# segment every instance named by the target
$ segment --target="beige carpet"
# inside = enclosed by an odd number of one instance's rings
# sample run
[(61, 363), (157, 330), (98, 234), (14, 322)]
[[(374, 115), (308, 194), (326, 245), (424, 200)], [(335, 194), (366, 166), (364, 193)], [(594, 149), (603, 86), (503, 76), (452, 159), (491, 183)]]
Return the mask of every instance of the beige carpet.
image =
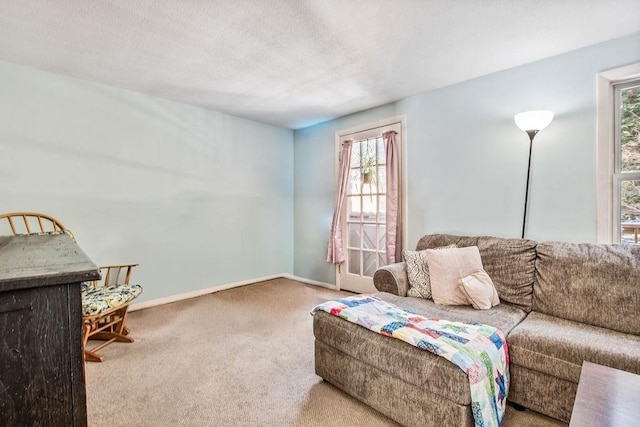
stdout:
[[(131, 313), (129, 324), (136, 342), (132, 344), (115, 343), (103, 349), (104, 363), (86, 363), (89, 426), (302, 426), (396, 426), (394, 422), (345, 394), (315, 375), (311, 308), (317, 304), (346, 294), (285, 279), (277, 279)], [(518, 412), (509, 407), (502, 426), (544, 427), (565, 425), (530, 411)]]

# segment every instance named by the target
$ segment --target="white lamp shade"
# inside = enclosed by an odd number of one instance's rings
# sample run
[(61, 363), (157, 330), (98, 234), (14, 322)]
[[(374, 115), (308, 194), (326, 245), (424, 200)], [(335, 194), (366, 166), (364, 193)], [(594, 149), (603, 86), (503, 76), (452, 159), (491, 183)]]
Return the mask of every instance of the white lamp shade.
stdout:
[(514, 120), (517, 126), (523, 131), (533, 131), (531, 130), (539, 131), (547, 127), (551, 122), (554, 116), (553, 111), (543, 110), (522, 112), (514, 116)]

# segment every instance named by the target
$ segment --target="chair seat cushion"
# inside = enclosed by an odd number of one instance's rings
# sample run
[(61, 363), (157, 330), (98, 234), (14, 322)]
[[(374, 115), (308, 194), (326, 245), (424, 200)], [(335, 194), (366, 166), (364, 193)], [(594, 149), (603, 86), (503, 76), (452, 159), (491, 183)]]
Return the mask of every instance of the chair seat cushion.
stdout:
[(92, 316), (100, 314), (128, 303), (140, 295), (142, 291), (142, 286), (138, 284), (132, 284), (130, 285), (120, 285), (100, 286), (96, 287), (83, 285), (82, 290), (82, 302), (83, 316)]

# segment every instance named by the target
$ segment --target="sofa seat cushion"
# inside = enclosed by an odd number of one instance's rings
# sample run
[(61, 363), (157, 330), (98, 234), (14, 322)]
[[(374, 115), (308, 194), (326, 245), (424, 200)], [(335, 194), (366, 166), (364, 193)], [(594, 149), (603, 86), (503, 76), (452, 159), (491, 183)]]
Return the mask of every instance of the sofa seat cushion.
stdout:
[[(314, 316), (314, 335), (317, 340), (356, 359), (417, 387), (426, 392), (433, 393), (461, 405), (470, 405), (471, 401), (468, 377), (460, 368), (443, 358), (415, 347), (398, 339), (378, 334), (367, 329), (325, 312), (317, 312)], [(435, 317), (455, 321), (474, 321), (500, 328), (505, 334), (524, 318), (526, 313), (522, 310), (507, 304), (502, 304), (489, 310), (478, 311), (469, 306), (439, 306), (431, 301), (419, 298), (400, 297), (386, 293), (375, 293), (379, 298), (427, 317)]]
[(93, 316), (101, 314), (114, 308), (120, 307), (131, 302), (134, 299), (142, 292), (142, 286), (137, 284), (127, 285), (121, 285), (100, 286), (94, 287), (88, 284), (82, 287), (82, 304), (83, 316)]
[(640, 375), (640, 336), (626, 334), (598, 327), (563, 319), (537, 312), (531, 312), (525, 320), (513, 329), (507, 338), (509, 349), (510, 363), (559, 378), (578, 383), (582, 364), (584, 360), (635, 373)]
[(509, 304), (501, 304), (488, 310), (477, 310), (470, 306), (447, 306), (439, 305), (430, 300), (426, 300), (421, 298), (401, 297), (391, 294), (382, 292), (373, 294), (388, 302), (426, 317), (443, 319), (451, 321), (466, 322), (476, 322), (489, 325), (498, 328), (507, 336), (513, 328), (521, 322), (526, 317), (526, 312), (522, 309)]

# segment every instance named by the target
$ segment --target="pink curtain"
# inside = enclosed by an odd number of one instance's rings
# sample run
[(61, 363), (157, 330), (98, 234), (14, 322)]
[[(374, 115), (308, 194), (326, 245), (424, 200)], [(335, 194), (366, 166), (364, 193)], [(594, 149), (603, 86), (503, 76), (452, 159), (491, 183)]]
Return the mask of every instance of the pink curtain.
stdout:
[(401, 214), (400, 169), (400, 153), (395, 131), (389, 131), (382, 134), (385, 145), (386, 157), (386, 184), (387, 188), (386, 199), (386, 255), (388, 264), (392, 264), (401, 261), (402, 242), (401, 223)]
[(343, 205), (345, 201), (348, 191), (351, 157), (352, 140), (343, 141), (339, 162), (339, 183), (335, 209), (332, 222), (329, 241), (327, 257), (327, 262), (335, 264), (339, 264), (345, 261), (343, 246), (341, 214)]

